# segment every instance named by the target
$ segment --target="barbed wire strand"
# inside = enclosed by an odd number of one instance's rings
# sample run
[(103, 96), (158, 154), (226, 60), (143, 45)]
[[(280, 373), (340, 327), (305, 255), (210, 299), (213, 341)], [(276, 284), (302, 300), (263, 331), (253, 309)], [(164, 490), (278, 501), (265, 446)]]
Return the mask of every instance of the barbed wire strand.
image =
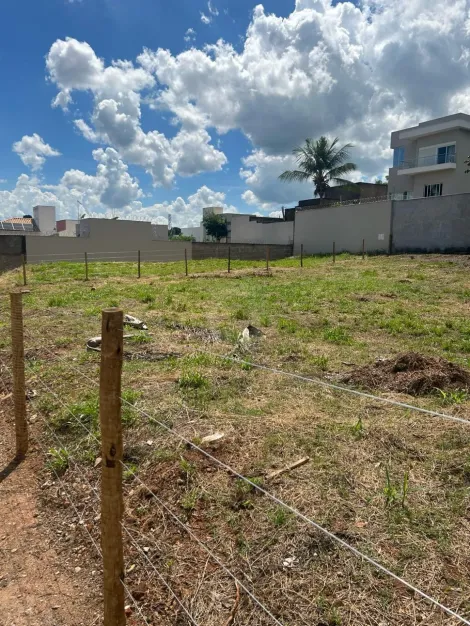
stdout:
[[(199, 626), (191, 614), (178, 597), (164, 578), (146, 554), (135, 541), (132, 535), (128, 529), (124, 524), (121, 524), (123, 529), (126, 533), (130, 539), (131, 543), (139, 550), (154, 570), (158, 577), (165, 586), (182, 609), (191, 622), (195, 626)], [(122, 466), (126, 467), (123, 463)]]
[[(134, 540), (125, 525), (121, 523), (122, 528), (129, 536), (133, 544), (142, 555), (149, 563), (159, 578), (183, 610), (194, 626), (200, 626), (194, 619), (168, 583), (138, 544)], [(97, 489), (92, 485), (83, 472), (79, 469), (79, 465), (74, 460), (74, 468), (77, 469), (82, 478), (99, 499), (100, 495)], [(41, 420), (45, 425), (51, 434), (60, 447), (68, 452), (67, 448), (50, 426), (47, 421), (41, 418)], [(93, 543), (102, 558), (102, 554), (88, 529), (83, 525)], [(67, 496), (80, 520), (83, 516), (79, 512), (69, 497), (67, 492)], [(50, 467), (61, 484), (64, 485), (57, 472), (53, 467)], [(140, 610), (133, 596), (129, 591), (130, 596), (138, 610)], [(84, 425), (78, 422), (89, 434), (93, 435)], [(39, 443), (46, 457), (47, 453), (43, 446)], [(97, 513), (96, 509), (92, 509), (96, 516)], [(98, 443), (100, 441), (94, 437)], [(144, 622), (148, 623), (144, 618)], [(131, 470), (125, 466), (129, 471)]]
[[(470, 426), (470, 420), (449, 414), (427, 409), (381, 396), (376, 395), (325, 381), (316, 377), (310, 377), (286, 371), (255, 363), (227, 355), (222, 355), (205, 350), (197, 347), (196, 351), (222, 360), (227, 360), (236, 363), (265, 371), (269, 371), (276, 374), (311, 383), (327, 388), (384, 403), (408, 410), (412, 410), (430, 416), (465, 424)], [(66, 363), (68, 367), (78, 373), (94, 385), (99, 387), (99, 383), (88, 376), (46, 347), (41, 346), (47, 351), (56, 358), (61, 361)], [(29, 338), (32, 338), (28, 332)]]
[[(254, 489), (293, 514), (346, 549), (382, 572), (388, 575), (447, 614), (470, 626), (470, 622), (466, 619), (434, 598), (405, 580), (384, 566), (342, 539), (279, 498), (244, 476), (187, 438), (171, 429), (171, 427), (152, 416), (142, 409), (133, 405), (128, 401), (121, 397), (121, 401), (157, 424), (162, 428), (178, 438), (191, 448), (195, 450), (229, 473), (248, 484)], [(295, 378), (305, 379), (311, 383), (317, 381), (298, 375), (294, 375)], [(365, 395), (370, 398), (380, 399), (372, 395), (355, 392), (359, 395)], [(59, 399), (57, 395), (49, 387), (49, 391)], [(283, 371), (272, 369), (276, 373), (284, 373)], [(228, 358), (218, 355), (212, 354), (221, 358)], [(410, 404), (408, 408), (417, 408)], [(254, 364), (245, 361), (249, 366)], [(260, 369), (271, 369), (264, 366)], [(94, 380), (95, 385), (100, 386)], [(428, 410), (418, 409), (424, 412)], [(72, 417), (76, 418), (71, 411)], [(343, 391), (342, 386), (338, 388)], [(236, 361), (238, 359), (229, 359)]]
[[(123, 468), (130, 472), (146, 488), (159, 503), (164, 508), (177, 520), (198, 543), (219, 565), (228, 574), (239, 584), (252, 599), (259, 606), (280, 626), (283, 626), (261, 602), (256, 597), (218, 558), (204, 543), (200, 541), (180, 519), (148, 488), (135, 473), (131, 468), (121, 461)], [(78, 419), (67, 405), (63, 403), (57, 394), (45, 383), (40, 378), (32, 369), (27, 366), (30, 371), (35, 375), (49, 392), (53, 394), (62, 406), (68, 410), (70, 414), (74, 419), (88, 434), (94, 438), (97, 443), (100, 443), (99, 439), (81, 422)], [(122, 527), (128, 532), (126, 526)], [(187, 612), (184, 606), (181, 607)], [(144, 552), (144, 556), (148, 559)], [(131, 405), (131, 407), (136, 408)]]

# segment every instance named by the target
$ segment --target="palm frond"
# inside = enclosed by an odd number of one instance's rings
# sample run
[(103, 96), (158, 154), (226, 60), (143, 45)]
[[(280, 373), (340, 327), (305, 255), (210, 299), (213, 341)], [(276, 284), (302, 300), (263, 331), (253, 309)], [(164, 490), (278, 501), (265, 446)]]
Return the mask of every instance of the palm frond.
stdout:
[(331, 179), (338, 178), (357, 170), (356, 164), (350, 162), (334, 167), (329, 170), (328, 174)]
[(279, 177), (280, 180), (286, 182), (304, 182), (310, 179), (310, 173), (304, 171), (298, 170), (289, 170), (282, 173)]

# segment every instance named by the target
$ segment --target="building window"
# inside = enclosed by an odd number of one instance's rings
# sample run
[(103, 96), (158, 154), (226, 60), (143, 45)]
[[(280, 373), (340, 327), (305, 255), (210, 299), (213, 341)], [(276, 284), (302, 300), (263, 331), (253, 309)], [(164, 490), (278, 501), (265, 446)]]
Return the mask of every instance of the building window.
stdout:
[(438, 196), (442, 196), (442, 190), (443, 186), (442, 183), (440, 184), (425, 185), (424, 190), (424, 197)]
[(448, 163), (455, 163), (455, 151), (456, 147), (454, 143), (453, 145), (443, 146), (438, 148), (437, 155), (437, 164)]
[(393, 162), (393, 167), (399, 167), (403, 165), (405, 154), (405, 149), (402, 145), (402, 147), (398, 147), (394, 149)]

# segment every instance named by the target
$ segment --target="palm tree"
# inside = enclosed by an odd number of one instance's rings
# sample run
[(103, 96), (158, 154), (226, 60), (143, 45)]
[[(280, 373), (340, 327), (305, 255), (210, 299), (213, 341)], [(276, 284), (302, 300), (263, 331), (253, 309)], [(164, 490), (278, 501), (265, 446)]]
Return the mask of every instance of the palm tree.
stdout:
[(306, 139), (305, 144), (294, 149), (293, 153), (296, 159), (298, 169), (286, 171), (278, 177), (281, 181), (289, 182), (313, 180), (315, 193), (323, 200), (331, 182), (346, 185), (355, 185), (343, 177), (357, 169), (356, 163), (348, 162), (349, 156), (349, 149), (353, 147), (352, 144), (347, 144), (340, 148), (337, 145), (339, 141), (337, 137), (331, 142), (322, 135), (318, 140)]

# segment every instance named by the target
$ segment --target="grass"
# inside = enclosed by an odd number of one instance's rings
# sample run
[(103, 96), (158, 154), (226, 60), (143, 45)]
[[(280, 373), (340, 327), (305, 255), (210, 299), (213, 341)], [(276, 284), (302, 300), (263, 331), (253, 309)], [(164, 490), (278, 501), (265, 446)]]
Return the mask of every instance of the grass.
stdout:
[[(63, 445), (51, 440), (47, 466), (61, 473), (78, 502), (89, 496), (72, 485), (81, 482), (79, 470), (97, 482), (99, 411), (97, 388), (100, 354), (84, 350), (87, 339), (100, 333), (100, 311), (114, 303), (146, 322), (149, 332), (134, 332), (124, 351), (160, 355), (158, 360), (123, 360), (122, 411), (125, 463), (133, 470), (124, 472), (126, 522), (145, 534), (170, 584), (183, 591), (199, 622), (212, 626), (227, 622), (234, 595), (233, 583), (211, 564), (202, 577), (207, 558), (138, 487), (134, 472), (236, 573), (248, 576), (255, 593), (284, 624), (379, 624), (390, 614), (398, 626), (416, 622), (439, 626), (449, 623), (438, 611), (410, 596), (278, 505), (178, 440), (179, 434), (297, 508), (337, 535), (468, 617), (470, 613), (466, 565), (470, 557), (470, 538), (466, 518), (470, 500), (470, 430), (461, 425), (320, 387), (254, 367), (254, 363), (334, 382), (351, 369), (407, 350), (443, 357), (470, 368), (470, 342), (468, 268), (464, 257), (356, 257), (339, 255), (334, 266), (329, 257), (307, 257), (301, 270), (297, 258), (274, 262), (268, 276), (262, 263), (234, 262), (228, 276), (224, 259), (190, 262), (191, 277), (184, 277), (184, 263), (142, 264), (142, 280), (136, 280), (136, 264), (91, 263), (89, 284), (84, 281), (80, 263), (29, 267), (30, 292), (24, 295), (28, 389), (36, 390), (29, 407), (50, 423)], [(408, 403), (469, 418), (470, 399), (466, 390), (436, 390), (425, 398), (396, 397)], [(237, 622), (267, 626), (270, 622), (244, 598), (236, 617)], [(249, 323), (263, 331), (264, 336), (241, 347), (237, 337)], [(149, 581), (149, 607), (169, 600), (166, 590)], [(309, 463), (270, 481), (266, 476), (307, 455)], [(19, 275), (14, 272), (0, 277), (0, 286), (5, 292), (15, 286)], [(11, 347), (8, 331), (1, 337), (0, 358), (7, 358)], [(1, 329), (7, 331), (7, 300), (0, 300)], [(176, 617), (161, 612), (159, 624), (170, 626)], [(68, 510), (59, 509), (60, 522), (74, 523)], [(223, 357), (240, 356), (250, 364), (243, 367)], [(130, 585), (139, 585), (139, 567), (130, 575)], [(216, 443), (203, 443), (214, 432), (223, 435)], [(38, 377), (52, 389), (58, 398), (41, 387)], [(126, 551), (126, 563), (133, 563), (135, 555)], [(227, 605), (215, 600), (214, 588)]]

